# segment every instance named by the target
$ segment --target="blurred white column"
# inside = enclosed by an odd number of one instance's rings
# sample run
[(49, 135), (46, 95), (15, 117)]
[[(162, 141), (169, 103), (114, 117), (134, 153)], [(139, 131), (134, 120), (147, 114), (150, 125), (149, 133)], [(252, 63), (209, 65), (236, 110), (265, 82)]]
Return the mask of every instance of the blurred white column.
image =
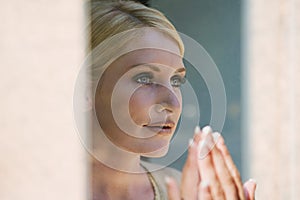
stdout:
[(300, 0), (246, 0), (244, 3), (244, 28), (243, 30), (244, 40), (243, 89), (244, 106), (245, 110), (244, 125), (245, 134), (243, 139), (244, 143), (244, 155), (243, 160), (246, 179), (252, 177), (258, 181), (257, 195), (257, 199), (288, 200), (294, 200), (299, 199), (300, 185), (300, 172), (298, 172), (300, 164), (300, 47)]
[(72, 112), (72, 105), (73, 87), (80, 64), (84, 56), (84, 48), (83, 29), (84, 15), (83, 2), (79, 0), (45, 1), (32, 1), (10, 0), (0, 2), (0, 16), (1, 20), (0, 33), (0, 159), (0, 200), (33, 200), (37, 199), (50, 200), (58, 199), (69, 200), (81, 200), (86, 199), (86, 154), (75, 131)]

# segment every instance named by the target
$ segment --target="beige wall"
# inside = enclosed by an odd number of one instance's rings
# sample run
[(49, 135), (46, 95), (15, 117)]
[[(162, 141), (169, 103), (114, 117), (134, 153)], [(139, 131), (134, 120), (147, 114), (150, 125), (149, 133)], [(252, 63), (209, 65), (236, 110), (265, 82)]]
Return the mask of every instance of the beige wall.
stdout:
[(244, 33), (246, 46), (244, 46), (244, 84), (243, 88), (246, 113), (244, 123), (244, 127), (246, 131), (244, 148), (244, 169), (246, 169), (246, 176), (256, 178), (258, 183), (257, 199), (269, 199), (276, 200), (299, 199), (298, 194), (300, 190), (300, 174), (298, 171), (300, 164), (300, 109), (299, 105), (300, 99), (300, 86), (299, 82), (300, 74), (300, 62), (299, 58), (300, 48), (300, 0), (287, 0), (283, 1), (277, 0), (249, 0), (245, 1), (244, 12)]
[(83, 37), (82, 33), (83, 15), (82, 1), (76, 0), (50, 1), (30, 1), (12, 0), (0, 2), (0, 16), (1, 20), (0, 33), (0, 89), (1, 93), (0, 110), (0, 200), (66, 199), (79, 200), (86, 199), (86, 171), (85, 152), (75, 131), (72, 113), (72, 103), (73, 87), (76, 76), (83, 58)]

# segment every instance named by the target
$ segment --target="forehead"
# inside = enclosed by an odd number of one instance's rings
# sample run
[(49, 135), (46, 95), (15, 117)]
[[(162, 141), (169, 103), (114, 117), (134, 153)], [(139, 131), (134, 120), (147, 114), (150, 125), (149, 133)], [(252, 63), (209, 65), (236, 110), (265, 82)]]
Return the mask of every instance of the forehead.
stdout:
[(123, 75), (132, 68), (139, 65), (146, 64), (153, 64), (159, 66), (166, 66), (169, 71), (175, 71), (180, 68), (184, 68), (182, 57), (180, 53), (180, 49), (176, 41), (167, 35), (157, 31), (150, 30), (148, 31), (143, 31), (143, 34), (135, 38), (128, 43), (127, 43), (125, 51), (126, 53), (121, 56), (117, 58), (106, 68), (102, 78), (114, 79)]
[(178, 43), (168, 35), (164, 33), (151, 29), (143, 29), (141, 34), (133, 40), (126, 45), (127, 53), (116, 60), (123, 63), (123, 67), (141, 64), (142, 63), (154, 63), (171, 67), (176, 68), (183, 67), (182, 57), (180, 53), (180, 49)]
[(125, 72), (131, 69), (132, 67), (145, 64), (151, 64), (159, 66), (165, 66), (169, 68), (170, 70), (175, 71), (180, 68), (184, 67), (182, 59), (182, 57), (173, 53), (164, 50), (154, 49), (141, 49), (129, 53), (125, 55), (124, 55), (115, 61), (109, 68), (114, 68), (115, 70), (119, 70)]
[(131, 50), (151, 48), (154, 49), (159, 49), (164, 50), (168, 52), (171, 52), (177, 55), (181, 55), (181, 51), (179, 47), (180, 42), (175, 40), (171, 35), (174, 35), (174, 32), (170, 31), (171, 32), (162, 32), (152, 28), (141, 28), (131, 33), (135, 35), (135, 37), (132, 41), (127, 44), (127, 48), (129, 51)]

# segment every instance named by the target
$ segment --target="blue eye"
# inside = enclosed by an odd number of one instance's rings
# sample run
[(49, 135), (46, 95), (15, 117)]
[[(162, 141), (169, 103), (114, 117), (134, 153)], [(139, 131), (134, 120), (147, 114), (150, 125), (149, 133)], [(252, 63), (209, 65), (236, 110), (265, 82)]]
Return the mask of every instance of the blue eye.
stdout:
[(174, 76), (171, 78), (171, 85), (174, 87), (179, 87), (186, 82), (186, 81), (185, 77), (182, 77), (178, 75)]
[(141, 73), (143, 74), (138, 74), (138, 75), (134, 77), (134, 79), (137, 83), (141, 84), (148, 85), (153, 83), (152, 78), (153, 80), (153, 75), (149, 73)]

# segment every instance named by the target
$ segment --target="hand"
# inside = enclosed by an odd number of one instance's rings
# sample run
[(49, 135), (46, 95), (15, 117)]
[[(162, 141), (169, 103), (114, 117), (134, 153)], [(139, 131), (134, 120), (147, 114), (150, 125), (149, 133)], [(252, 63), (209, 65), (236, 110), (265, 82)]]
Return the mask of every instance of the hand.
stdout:
[[(192, 199), (205, 200), (225, 199), (230, 200), (254, 200), (254, 194), (256, 186), (256, 183), (251, 180), (245, 183), (243, 188), (239, 173), (233, 161), (221, 135), (217, 133), (212, 133), (211, 128), (205, 127), (202, 133), (199, 128), (195, 128), (195, 135), (192, 143), (189, 147), (188, 157), (183, 169), (181, 185), (179, 190), (174, 180), (170, 178), (167, 179), (167, 184), (169, 199), (174, 200), (181, 200), (183, 199), (188, 200)], [(214, 144), (217, 140), (217, 145)], [(214, 141), (213, 135), (215, 137)]]
[(252, 179), (250, 179), (242, 185), (242, 183), (239, 171), (238, 170), (234, 163), (229, 151), (227, 148), (225, 144), (224, 138), (220, 135), (217, 141), (217, 148), (221, 153), (225, 161), (227, 168), (229, 171), (234, 180), (234, 181), (237, 186), (239, 192), (238, 192), (240, 199), (253, 200), (255, 199), (256, 181)]
[(210, 193), (208, 185), (203, 182), (201, 182), (199, 169), (198, 162), (198, 146), (201, 139), (201, 131), (199, 127), (196, 127), (195, 130), (194, 138), (189, 142), (188, 155), (186, 162), (183, 168), (181, 181), (180, 190), (178, 187), (174, 179), (166, 177), (166, 179), (168, 194), (170, 200), (182, 200), (205, 199), (210, 199)]

